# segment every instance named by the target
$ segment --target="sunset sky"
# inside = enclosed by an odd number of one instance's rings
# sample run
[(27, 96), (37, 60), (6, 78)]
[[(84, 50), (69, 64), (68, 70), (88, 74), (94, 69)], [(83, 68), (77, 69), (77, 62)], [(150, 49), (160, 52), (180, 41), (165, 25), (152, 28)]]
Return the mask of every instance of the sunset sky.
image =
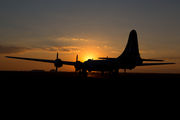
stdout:
[[(133, 29), (137, 31), (140, 54), (142, 58), (159, 59), (166, 60), (163, 62), (173, 62), (177, 64), (171, 65), (141, 67), (137, 67), (131, 71), (126, 71), (129, 72), (174, 73), (180, 73), (180, 0), (0, 0), (0, 70), (14, 70), (20, 71), (37, 69), (48, 71), (55, 68), (53, 64), (4, 58), (7, 56), (12, 56), (33, 58), (48, 59), (55, 60), (57, 51), (59, 54), (59, 59), (67, 61), (75, 61), (77, 53), (79, 56), (79, 60), (84, 61), (90, 58), (97, 59), (100, 57), (118, 57), (123, 51), (126, 45), (130, 31)], [(74, 71), (74, 67), (65, 65), (58, 71)]]

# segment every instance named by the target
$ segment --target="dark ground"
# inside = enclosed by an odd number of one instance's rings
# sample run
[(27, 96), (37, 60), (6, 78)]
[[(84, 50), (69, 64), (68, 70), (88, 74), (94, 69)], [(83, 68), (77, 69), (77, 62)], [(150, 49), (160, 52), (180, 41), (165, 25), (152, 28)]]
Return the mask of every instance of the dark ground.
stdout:
[(26, 80), (77, 80), (81, 79), (81, 80), (85, 79), (92, 80), (113, 80), (111, 79), (120, 80), (136, 80), (134, 81), (141, 80), (180, 80), (180, 74), (170, 74), (152, 73), (129, 73), (123, 74), (125, 73), (119, 73), (118, 77), (117, 75), (110, 74), (112, 75), (106, 74), (103, 75), (103, 76), (99, 73), (88, 73), (88, 75), (87, 77), (79, 76), (79, 75), (72, 72), (57, 72), (59, 73), (51, 72), (41, 72), (17, 71), (0, 71), (0, 75), (2, 79), (3, 78), (7, 80), (19, 80), (17, 79)]
[[(34, 101), (41, 100), (37, 103), (40, 103), (46, 99), (46, 102), (52, 104), (56, 99), (60, 104), (68, 102), (68, 104), (74, 101), (82, 102), (83, 101), (87, 102), (87, 100), (94, 101), (101, 100), (96, 103), (100, 103), (105, 100), (107, 103), (110, 99), (112, 104), (114, 100), (116, 100), (116, 104), (122, 100), (125, 102), (132, 103), (136, 100), (139, 100), (139, 102), (149, 100), (151, 100), (146, 103), (152, 103), (152, 101), (157, 101), (162, 95), (164, 99), (159, 102), (160, 103), (165, 100), (170, 99), (177, 100), (176, 96), (179, 97), (180, 85), (180, 74), (163, 74), (141, 73), (121, 73), (117, 76), (106, 74), (105, 73), (103, 77), (100, 73), (91, 73), (86, 77), (80, 77), (76, 74), (72, 72), (57, 72), (59, 73), (51, 72), (29, 72), (7, 71), (0, 71), (0, 86), (2, 95), (0, 96), (6, 101), (10, 101), (7, 103), (12, 103), (12, 101), (17, 100), (21, 102), (22, 101), (30, 100), (28, 104)], [(80, 81), (82, 80), (89, 80), (87, 81)], [(62, 100), (65, 102), (60, 102)], [(140, 104), (134, 103), (138, 105)]]

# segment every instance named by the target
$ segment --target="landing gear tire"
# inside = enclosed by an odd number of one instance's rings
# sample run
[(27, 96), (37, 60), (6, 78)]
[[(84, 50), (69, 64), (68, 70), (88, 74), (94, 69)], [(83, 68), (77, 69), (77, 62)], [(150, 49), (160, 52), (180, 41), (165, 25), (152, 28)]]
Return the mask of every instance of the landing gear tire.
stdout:
[(87, 77), (87, 70), (82, 70), (83, 76), (86, 77)]
[(115, 71), (115, 75), (118, 76), (119, 74), (119, 69), (116, 69)]
[(80, 75), (78, 76), (81, 76), (82, 72), (80, 69), (78, 74)]
[(102, 77), (104, 75), (104, 71), (101, 71)]

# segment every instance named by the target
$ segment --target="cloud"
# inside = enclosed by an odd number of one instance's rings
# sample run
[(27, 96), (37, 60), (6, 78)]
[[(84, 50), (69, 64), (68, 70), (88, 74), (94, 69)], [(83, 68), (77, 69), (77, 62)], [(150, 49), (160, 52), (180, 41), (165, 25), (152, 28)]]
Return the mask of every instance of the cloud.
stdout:
[(121, 52), (115, 51), (110, 51), (113, 53), (119, 53)]
[(109, 47), (105, 46), (103, 47), (106, 49)]
[(141, 53), (147, 53), (147, 51), (143, 50), (138, 51)]
[(69, 53), (76, 52), (80, 52), (80, 48), (79, 47), (71, 46), (65, 46), (61, 47), (62, 46), (58, 47), (54, 47), (46, 48), (42, 48), (43, 50), (48, 51), (58, 52), (63, 53)]
[(24, 52), (31, 51), (40, 51), (53, 52), (68, 53), (76, 52), (80, 52), (80, 50), (81, 48), (73, 46), (66, 46), (60, 47), (62, 46), (56, 47), (50, 47), (34, 48), (23, 47), (9, 46), (4, 46), (0, 45), (0, 54), (11, 54)]
[(90, 41), (94, 41), (92, 40), (80, 38), (73, 38), (61, 37), (62, 38), (57, 38), (57, 40), (64, 41), (87, 41), (85, 42)]
[(180, 59), (180, 57), (169, 57), (166, 59)]
[(111, 49), (111, 47), (105, 46), (103, 47), (106, 49)]
[(141, 50), (138, 52), (143, 53), (154, 53), (154, 51), (150, 50), (152, 51)]
[(9, 46), (4, 46), (0, 45), (0, 54), (10, 54), (23, 52), (32, 50), (32, 48), (21, 47)]
[(163, 57), (157, 59), (180, 59), (180, 57), (176, 56), (178, 57)]

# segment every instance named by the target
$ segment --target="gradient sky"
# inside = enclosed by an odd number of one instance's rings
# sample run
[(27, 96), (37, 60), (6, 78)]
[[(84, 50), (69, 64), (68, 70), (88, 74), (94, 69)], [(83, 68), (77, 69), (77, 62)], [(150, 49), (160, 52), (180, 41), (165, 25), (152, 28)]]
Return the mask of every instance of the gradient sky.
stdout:
[[(124, 49), (126, 45), (130, 31), (133, 29), (137, 30), (140, 53), (142, 58), (163, 59), (167, 62), (174, 62), (178, 64), (173, 65), (138, 67), (130, 72), (153, 72), (180, 73), (180, 53), (179, 55), (180, 47), (180, 1), (178, 0), (0, 0), (0, 70), (22, 70), (43, 69), (48, 71), (55, 68), (53, 64), (19, 60), (5, 58), (6, 55), (12, 56), (37, 58), (46, 59), (56, 59), (56, 53), (59, 52), (59, 58), (68, 61), (74, 61), (77, 54), (79, 55), (79, 60), (84, 61), (90, 58), (96, 59), (99, 57), (116, 57), (120, 55)], [(58, 70), (61, 71), (74, 71), (74, 68), (70, 66), (64, 66)]]

